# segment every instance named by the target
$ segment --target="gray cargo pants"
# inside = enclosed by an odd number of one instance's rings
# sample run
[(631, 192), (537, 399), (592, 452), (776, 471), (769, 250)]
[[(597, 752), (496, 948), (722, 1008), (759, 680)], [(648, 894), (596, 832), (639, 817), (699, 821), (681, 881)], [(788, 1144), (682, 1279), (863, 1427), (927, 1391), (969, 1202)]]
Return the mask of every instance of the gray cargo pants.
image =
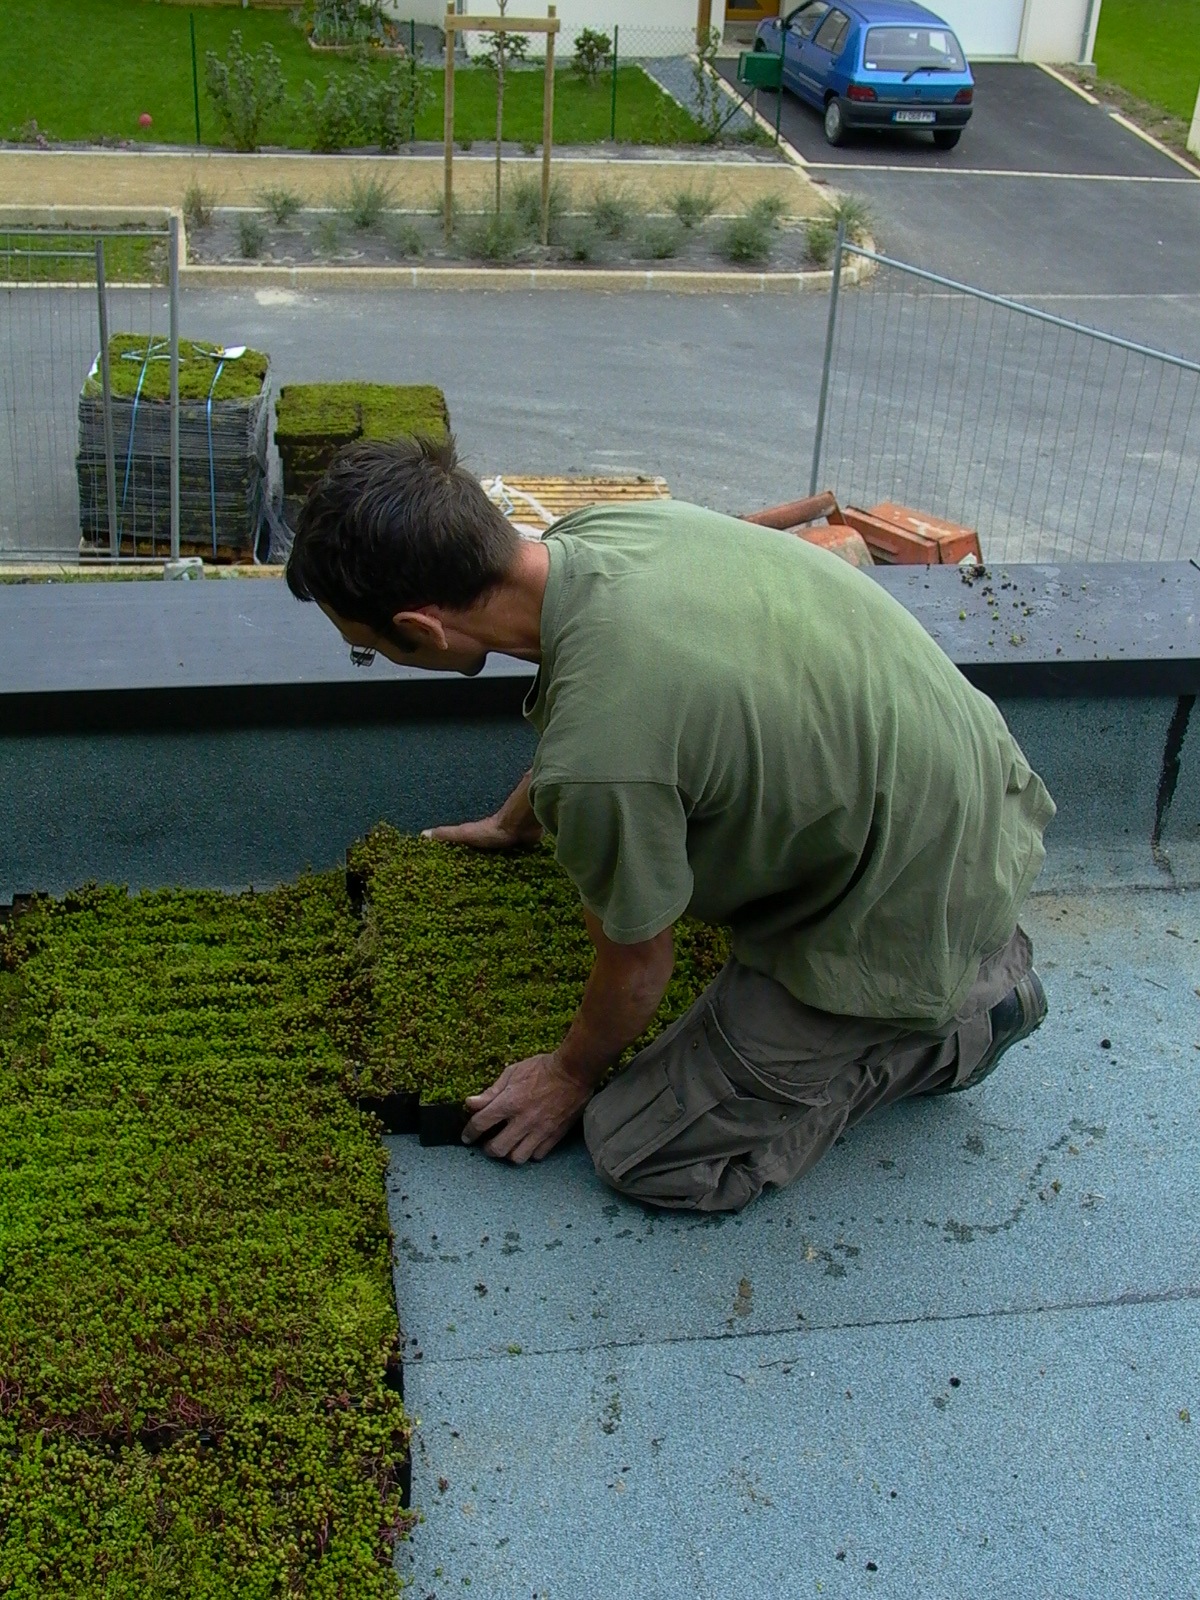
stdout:
[(769, 1184), (782, 1187), (813, 1166), (845, 1129), (871, 1112), (910, 1095), (947, 1089), (966, 1081), (991, 1044), (990, 1009), (1032, 965), (1032, 945), (1019, 927), (1007, 943), (987, 958), (961, 1012), (943, 1029), (915, 1032), (884, 1021), (832, 1015), (806, 1007), (775, 981), (731, 959), (693, 1005), (591, 1100), (584, 1116), (584, 1136), (599, 1176), (616, 1190), (653, 1205), (709, 1211), (739, 1210)]

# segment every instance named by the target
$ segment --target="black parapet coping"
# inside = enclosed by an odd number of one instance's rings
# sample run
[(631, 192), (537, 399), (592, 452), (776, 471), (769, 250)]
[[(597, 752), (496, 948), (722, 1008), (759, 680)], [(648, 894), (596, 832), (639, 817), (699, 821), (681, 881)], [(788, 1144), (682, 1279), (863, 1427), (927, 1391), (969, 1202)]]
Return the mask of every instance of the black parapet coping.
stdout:
[(1182, 696), (1200, 690), (1200, 566), (1191, 561), (1166, 563), (1002, 564), (964, 570), (956, 567), (875, 567), (871, 575), (911, 612), (972, 682), (994, 697), (1143, 695)]
[[(476, 678), (399, 668), (379, 658), (371, 668), (354, 668), (346, 646), (316, 606), (297, 602), (278, 579), (247, 579), (182, 582), (94, 582), (0, 585), (0, 732), (137, 731), (256, 726), (318, 726), (450, 717), (516, 717), (534, 674), (531, 664), (496, 655)], [(954, 567), (876, 567), (871, 575), (915, 616), (971, 681), (995, 696), (1182, 695), (1200, 691), (1200, 570), (1195, 562), (993, 566), (968, 573)]]

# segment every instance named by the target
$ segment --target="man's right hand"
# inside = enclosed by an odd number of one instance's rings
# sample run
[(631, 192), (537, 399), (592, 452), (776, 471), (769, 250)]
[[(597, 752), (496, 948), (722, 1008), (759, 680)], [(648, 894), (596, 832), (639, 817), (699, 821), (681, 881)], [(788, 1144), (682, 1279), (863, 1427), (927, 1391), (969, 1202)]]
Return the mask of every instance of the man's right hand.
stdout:
[(421, 837), (435, 841), (450, 843), (485, 851), (507, 851), (531, 848), (539, 843), (543, 830), (534, 813), (528, 798), (530, 774), (526, 773), (517, 787), (496, 813), (485, 818), (462, 824), (441, 826), (424, 830)]

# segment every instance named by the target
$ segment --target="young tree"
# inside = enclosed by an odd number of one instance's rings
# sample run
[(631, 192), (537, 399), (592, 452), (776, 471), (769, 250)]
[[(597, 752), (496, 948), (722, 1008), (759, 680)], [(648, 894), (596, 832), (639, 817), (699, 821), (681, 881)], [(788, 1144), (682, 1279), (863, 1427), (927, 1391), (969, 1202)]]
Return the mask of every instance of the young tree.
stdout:
[[(502, 179), (501, 153), (504, 91), (504, 72), (506, 60), (523, 60), (527, 58), (529, 43), (527, 36), (515, 33), (510, 33), (502, 28), (491, 35), (487, 53), (489, 61), (497, 76), (496, 142), (495, 165), (495, 211), (498, 216), (501, 209)], [(496, 0), (502, 21), (506, 13), (508, 0)]]

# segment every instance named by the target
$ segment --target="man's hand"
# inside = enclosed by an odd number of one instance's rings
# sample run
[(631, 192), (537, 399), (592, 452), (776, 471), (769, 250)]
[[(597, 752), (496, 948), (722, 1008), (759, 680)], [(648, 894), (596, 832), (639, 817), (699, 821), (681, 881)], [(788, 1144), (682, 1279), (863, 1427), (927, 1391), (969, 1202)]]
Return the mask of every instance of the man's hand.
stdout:
[(499, 1128), (484, 1146), (487, 1154), (519, 1164), (548, 1155), (581, 1113), (597, 1084), (626, 1047), (642, 1033), (658, 1008), (673, 969), (673, 933), (670, 926), (648, 941), (623, 947), (608, 940), (598, 919), (585, 909), (585, 921), (597, 955), (578, 1012), (558, 1050), (510, 1064), (487, 1091), (466, 1101), (471, 1117), (463, 1133), (464, 1142), (471, 1143)]
[(483, 1146), (489, 1155), (521, 1165), (529, 1159), (542, 1160), (564, 1136), (582, 1112), (592, 1092), (592, 1082), (562, 1065), (557, 1052), (530, 1057), (511, 1064), (487, 1090), (466, 1100), (466, 1108), (472, 1115), (463, 1132), (463, 1142), (474, 1143), (493, 1129), (500, 1129)]
[(463, 824), (442, 826), (424, 830), (421, 837), (439, 842), (453, 843), (484, 851), (506, 851), (534, 847), (542, 838), (542, 829), (531, 807), (528, 796), (530, 774), (526, 773), (517, 787), (496, 813), (485, 818)]

